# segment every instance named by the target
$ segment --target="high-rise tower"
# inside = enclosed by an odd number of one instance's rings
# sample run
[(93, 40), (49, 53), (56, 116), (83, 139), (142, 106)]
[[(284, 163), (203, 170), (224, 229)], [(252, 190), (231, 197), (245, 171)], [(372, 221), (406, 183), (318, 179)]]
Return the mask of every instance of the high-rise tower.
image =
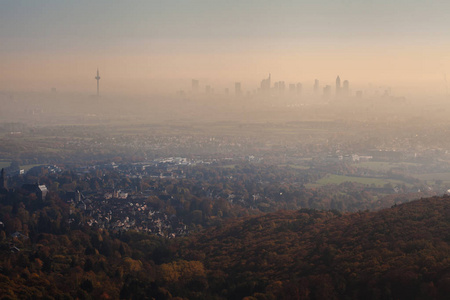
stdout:
[(192, 79), (191, 88), (192, 86), (192, 92), (197, 93), (198, 93), (199, 89), (199, 81), (200, 80)]
[(97, 96), (99, 96), (99, 79), (100, 81), (99, 71), (97, 67), (97, 76), (95, 78), (97, 81)]
[(323, 97), (325, 98), (329, 98), (331, 94), (331, 87), (330, 85), (326, 85), (323, 89)]
[(302, 93), (302, 82), (301, 84), (300, 82), (296, 84), (296, 88), (297, 94), (301, 95), (300, 94)]
[(270, 91), (271, 85), (271, 74), (268, 75), (270, 76), (266, 79), (263, 79), (261, 82), (261, 87), (260, 85), (261, 91), (266, 92)]
[(341, 77), (337, 76), (336, 81), (336, 96), (339, 96), (341, 88), (341, 83), (340, 78)]
[(344, 80), (343, 85), (343, 95), (345, 96), (349, 96), (349, 82), (348, 80)]
[(242, 95), (241, 82), (235, 82), (235, 94), (236, 96), (240, 96)]

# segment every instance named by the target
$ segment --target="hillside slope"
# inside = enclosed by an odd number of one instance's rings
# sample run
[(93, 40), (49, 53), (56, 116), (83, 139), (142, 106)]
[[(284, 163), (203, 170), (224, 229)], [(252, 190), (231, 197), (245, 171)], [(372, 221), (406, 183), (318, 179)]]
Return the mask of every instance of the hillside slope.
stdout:
[(221, 292), (225, 298), (236, 299), (254, 294), (259, 299), (263, 294), (281, 299), (446, 299), (450, 292), (450, 197), (435, 197), (416, 201), (376, 212), (366, 212), (341, 215), (337, 213), (308, 210), (275, 213), (235, 222), (196, 237), (186, 249), (190, 256), (202, 258), (206, 268), (211, 270), (210, 277), (211, 288)]
[[(15, 207), (0, 204), (0, 218), (6, 225), (0, 229), (0, 299), (238, 299), (254, 300), (277, 299), (448, 299), (450, 294), (450, 196), (444, 196), (418, 200), (380, 211), (342, 214), (336, 211), (321, 211), (305, 209), (297, 211), (283, 211), (242, 219), (236, 219), (219, 226), (185, 238), (166, 239), (136, 231), (118, 232), (86, 226), (74, 227), (69, 221), (69, 208), (57, 199), (51, 199), (38, 208), (33, 208), (31, 199), (17, 197)], [(14, 233), (18, 230), (29, 231), (28, 236)]]

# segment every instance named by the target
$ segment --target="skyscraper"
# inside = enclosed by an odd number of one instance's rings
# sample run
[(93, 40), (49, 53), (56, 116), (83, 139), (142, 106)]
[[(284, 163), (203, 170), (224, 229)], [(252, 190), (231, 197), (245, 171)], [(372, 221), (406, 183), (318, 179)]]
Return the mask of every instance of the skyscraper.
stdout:
[(314, 93), (318, 94), (319, 92), (319, 80), (317, 79), (315, 79), (314, 88)]
[(326, 85), (323, 89), (323, 97), (325, 98), (329, 98), (331, 95), (331, 87), (330, 85)]
[(349, 94), (349, 82), (348, 80), (344, 80), (343, 85), (343, 94), (344, 96), (348, 96)]
[(360, 90), (356, 91), (356, 97), (358, 98), (362, 98), (363, 94), (364, 93)]
[(195, 93), (197, 93), (199, 89), (199, 80), (193, 79), (192, 78), (192, 83), (191, 88), (192, 86), (192, 91)]
[(299, 94), (299, 96), (302, 92), (302, 83), (297, 83), (296, 88), (297, 94)]
[(341, 91), (341, 83), (340, 78), (341, 77), (337, 76), (336, 81), (336, 92), (335, 90), (336, 96), (339, 96)]
[(269, 72), (269, 77), (267, 79), (263, 79), (261, 82), (261, 87), (260, 85), (261, 91), (265, 92), (270, 91), (271, 85), (271, 75)]
[(242, 93), (241, 87), (241, 83), (239, 82), (235, 82), (235, 94), (236, 96), (240, 96)]
[(283, 81), (279, 81), (277, 87), (278, 85), (278, 92), (280, 93), (284, 93), (285, 89), (285, 82)]
[(294, 94), (296, 90), (296, 85), (294, 84), (289, 84), (289, 92), (292, 94)]

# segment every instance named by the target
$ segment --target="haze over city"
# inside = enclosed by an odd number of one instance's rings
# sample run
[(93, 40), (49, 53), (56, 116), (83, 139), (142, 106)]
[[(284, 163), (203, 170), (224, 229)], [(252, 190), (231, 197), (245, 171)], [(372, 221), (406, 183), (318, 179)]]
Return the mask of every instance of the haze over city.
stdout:
[(403, 95), (425, 94), (443, 96), (446, 92), (446, 74), (450, 72), (448, 35), (450, 28), (446, 13), (450, 8), (446, 1), (285, 1), (281, 2), (269, 1), (133, 1), (129, 2), (91, 1), (2, 1), (0, 16), (0, 36), (2, 43), (0, 50), (0, 91), (47, 91), (54, 87), (61, 92), (95, 93), (92, 75), (98, 66), (102, 75), (103, 94), (144, 95), (172, 92), (180, 88), (187, 89), (193, 77), (221, 91), (233, 87), (234, 82), (241, 82), (247, 91), (256, 88), (260, 80), (270, 73), (279, 80), (302, 82), (305, 88), (311, 86), (317, 78), (327, 84), (333, 84), (337, 75), (347, 78), (356, 89), (365, 89), (368, 85), (393, 87)]

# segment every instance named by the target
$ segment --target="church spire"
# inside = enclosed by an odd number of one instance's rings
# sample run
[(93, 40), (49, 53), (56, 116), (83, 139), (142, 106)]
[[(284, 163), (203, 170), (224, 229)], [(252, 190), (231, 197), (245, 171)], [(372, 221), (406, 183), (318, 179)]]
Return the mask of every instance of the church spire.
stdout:
[(4, 168), (2, 168), (0, 174), (0, 190), (7, 190), (7, 180)]

